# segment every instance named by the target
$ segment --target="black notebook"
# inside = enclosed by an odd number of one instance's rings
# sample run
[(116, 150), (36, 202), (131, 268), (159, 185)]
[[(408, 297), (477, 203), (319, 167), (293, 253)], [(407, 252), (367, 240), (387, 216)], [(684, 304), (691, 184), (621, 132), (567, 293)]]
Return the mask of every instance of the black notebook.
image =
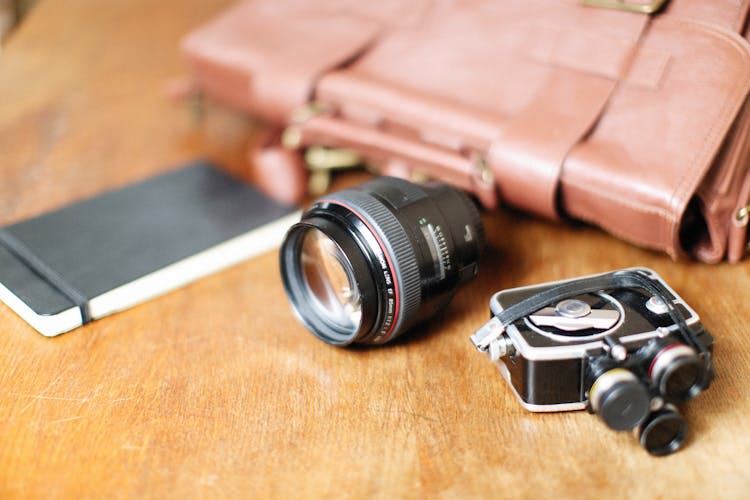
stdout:
[(127, 308), (278, 246), (288, 227), (300, 218), (296, 207), (281, 204), (267, 197), (254, 188), (204, 163), (196, 163), (172, 172), (0, 229), (0, 299), (43, 335), (52, 336), (68, 331), (90, 321)]

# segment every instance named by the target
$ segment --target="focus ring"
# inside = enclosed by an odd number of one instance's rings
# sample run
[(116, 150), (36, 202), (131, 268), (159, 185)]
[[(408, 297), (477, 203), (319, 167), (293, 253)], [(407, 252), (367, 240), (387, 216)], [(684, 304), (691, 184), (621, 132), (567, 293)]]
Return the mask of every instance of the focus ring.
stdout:
[(329, 197), (325, 200), (334, 203), (339, 202), (354, 212), (359, 218), (363, 219), (379, 232), (378, 237), (386, 248), (382, 249), (391, 256), (394, 269), (391, 270), (394, 280), (397, 284), (400, 300), (398, 316), (394, 318), (394, 323), (387, 338), (381, 340), (386, 341), (404, 328), (403, 318), (414, 318), (421, 304), (421, 293), (420, 278), (417, 258), (406, 231), (394, 215), (384, 204), (367, 193), (351, 190), (344, 190)]

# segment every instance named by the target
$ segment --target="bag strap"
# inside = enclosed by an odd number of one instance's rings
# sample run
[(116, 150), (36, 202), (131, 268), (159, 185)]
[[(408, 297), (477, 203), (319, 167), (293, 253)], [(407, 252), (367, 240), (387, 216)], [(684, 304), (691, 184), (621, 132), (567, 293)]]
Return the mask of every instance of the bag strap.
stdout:
[(523, 210), (550, 218), (557, 218), (559, 214), (557, 194), (562, 165), (569, 152), (585, 135), (596, 122), (616, 86), (616, 81), (590, 75), (577, 74), (565, 68), (554, 68), (546, 80), (536, 99), (504, 126), (501, 134), (492, 144), (488, 152), (487, 161), (495, 176), (503, 200)]
[[(537, 92), (536, 97), (506, 123), (488, 151), (487, 161), (496, 178), (503, 199), (527, 211), (550, 218), (559, 216), (558, 186), (562, 167), (568, 154), (586, 135), (596, 123), (619, 82), (629, 71), (638, 44), (650, 21), (650, 16), (627, 13), (619, 13), (628, 30), (612, 40), (606, 33), (595, 33), (588, 39), (590, 44), (582, 43), (580, 35), (560, 33), (557, 43), (547, 49), (547, 53), (538, 57), (550, 63), (549, 74)], [(595, 63), (589, 68), (582, 66), (587, 60)]]

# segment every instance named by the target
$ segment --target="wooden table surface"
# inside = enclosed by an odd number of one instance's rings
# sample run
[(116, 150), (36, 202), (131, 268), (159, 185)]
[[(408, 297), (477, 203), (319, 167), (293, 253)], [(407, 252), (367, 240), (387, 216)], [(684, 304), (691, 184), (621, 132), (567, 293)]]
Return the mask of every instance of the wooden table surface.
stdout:
[[(579, 496), (689, 498), (750, 496), (750, 335), (750, 262), (715, 266), (673, 261), (663, 255), (638, 249), (592, 228), (544, 221), (507, 211), (483, 214), (489, 238), (479, 277), (459, 293), (444, 314), (394, 346), (370, 349), (336, 349), (317, 340), (293, 318), (280, 282), (276, 254), (272, 252), (137, 307), (51, 340), (42, 337), (0, 303), (0, 497), (232, 496), (315, 497), (526, 497)], [(41, 2), (0, 55), (0, 226), (152, 175), (199, 156), (215, 159), (235, 172), (242, 172), (244, 145), (252, 129), (245, 119), (213, 109), (204, 124), (195, 126), (185, 106), (169, 102), (162, 93), (164, 83), (186, 71), (177, 48), (179, 37), (227, 5), (226, 0)], [(587, 412), (534, 414), (524, 411), (494, 367), (470, 345), (468, 336), (488, 318), (488, 298), (499, 289), (637, 265), (653, 267), (697, 310), (716, 339), (715, 362), (718, 377), (710, 389), (683, 408), (691, 433), (685, 449), (664, 459), (649, 456), (628, 432), (614, 433)]]

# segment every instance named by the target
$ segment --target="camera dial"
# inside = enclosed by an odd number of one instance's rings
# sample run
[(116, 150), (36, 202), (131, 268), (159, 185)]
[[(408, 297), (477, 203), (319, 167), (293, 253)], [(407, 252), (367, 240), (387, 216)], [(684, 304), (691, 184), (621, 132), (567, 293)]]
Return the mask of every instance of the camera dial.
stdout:
[(545, 307), (529, 315), (530, 326), (543, 335), (563, 341), (600, 338), (606, 336), (608, 332), (617, 326), (621, 316), (621, 307), (615, 299), (607, 294), (598, 293), (562, 300), (553, 306)]
[(587, 316), (591, 313), (592, 310), (590, 305), (581, 300), (575, 299), (567, 299), (558, 303), (555, 307), (555, 312), (564, 317), (576, 319)]

